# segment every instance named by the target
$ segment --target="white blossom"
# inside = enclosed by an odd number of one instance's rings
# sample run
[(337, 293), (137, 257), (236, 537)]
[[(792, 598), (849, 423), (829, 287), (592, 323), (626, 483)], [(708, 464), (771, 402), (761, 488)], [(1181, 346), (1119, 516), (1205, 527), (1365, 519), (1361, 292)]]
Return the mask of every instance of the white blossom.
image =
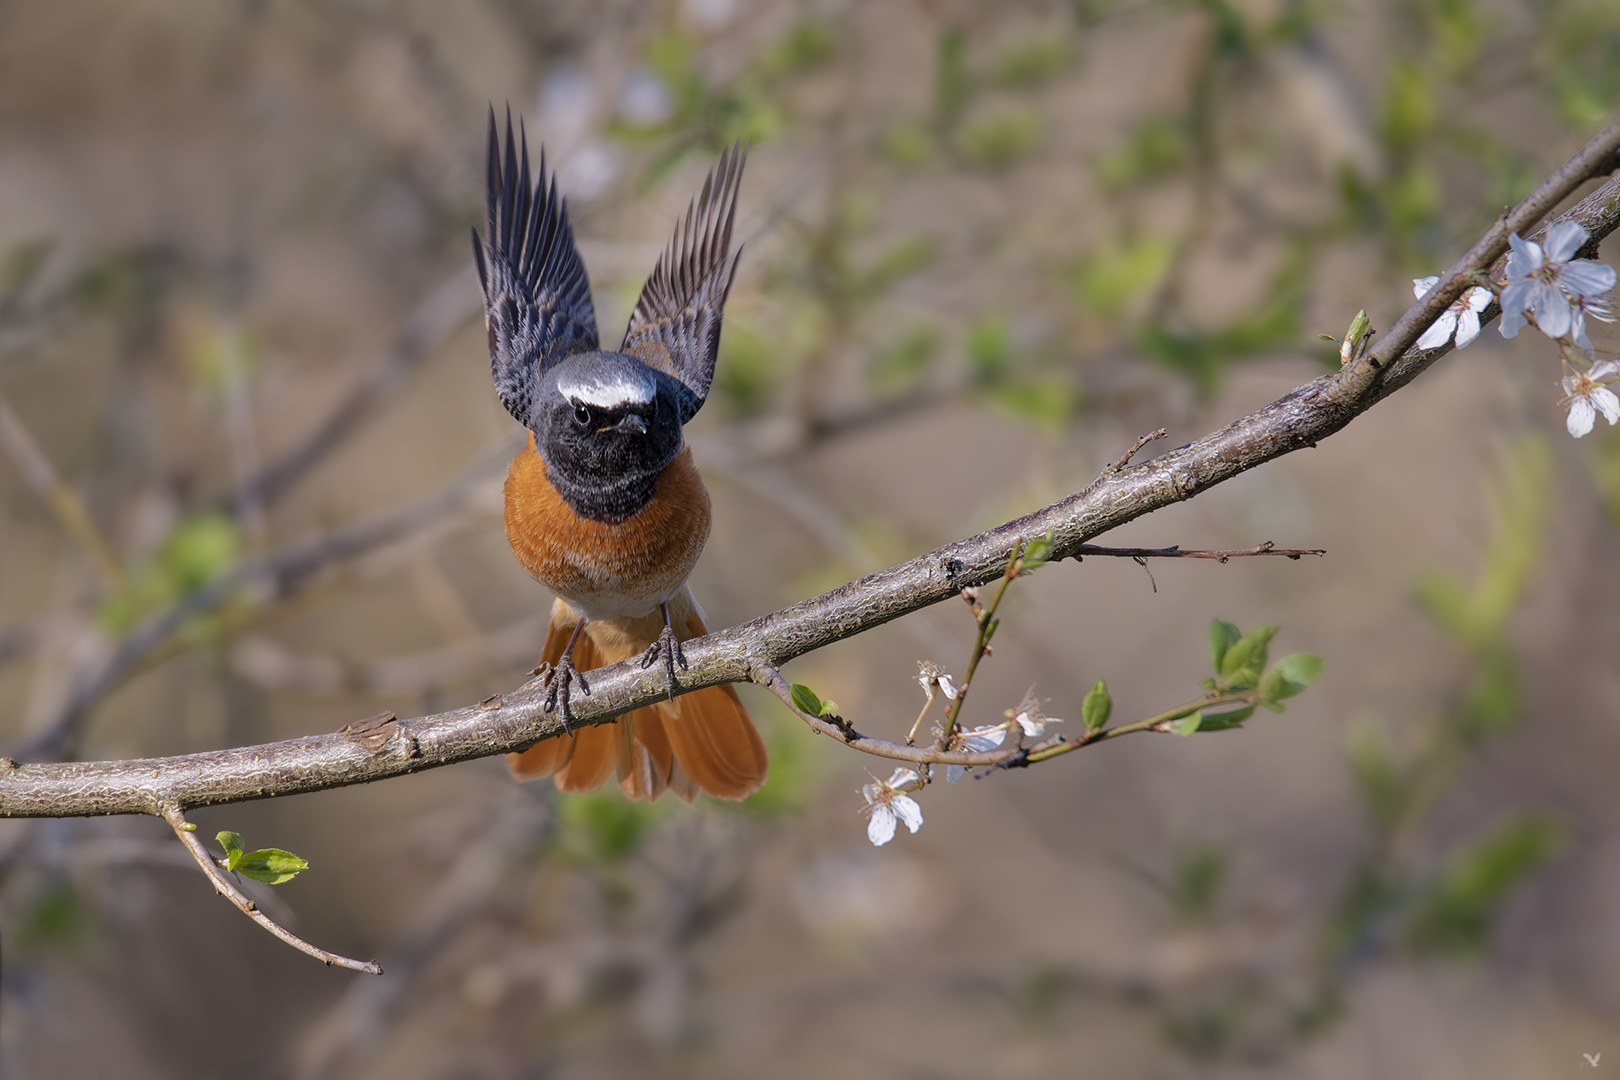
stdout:
[[(1457, 349), (1465, 347), (1480, 333), (1480, 314), (1491, 301), (1491, 291), (1479, 286), (1472, 286), (1452, 303), (1417, 341), (1418, 347), (1424, 349), (1438, 348), (1454, 337)], [(1437, 275), (1413, 280), (1414, 295), (1421, 300), (1440, 279)]]
[[(954, 741), (958, 744), (957, 748), (974, 752), (982, 752), (992, 750), (1001, 746), (1007, 734), (1006, 726), (996, 726), (984, 726), (960, 732)], [(946, 771), (947, 783), (955, 783), (966, 771), (967, 767), (962, 765), (948, 765)]]
[(1586, 318), (1590, 317), (1605, 322), (1615, 322), (1615, 316), (1612, 310), (1600, 297), (1581, 296), (1572, 298), (1571, 340), (1578, 348), (1591, 352), (1593, 346), (1586, 329)]
[(1041, 713), (1038, 707), (1031, 707), (1020, 710), (1014, 718), (1022, 730), (1025, 736), (1033, 738), (1042, 735), (1047, 724), (1064, 722), (1060, 718), (1048, 717)]
[(937, 691), (944, 694), (946, 700), (955, 700), (959, 692), (950, 675), (937, 665), (929, 661), (920, 661), (918, 681), (931, 703)]
[(876, 846), (882, 846), (895, 837), (897, 822), (905, 824), (911, 833), (916, 834), (923, 821), (920, 805), (903, 791), (920, 780), (919, 774), (913, 769), (897, 767), (887, 781), (875, 780), (861, 789), (870, 815), (867, 832), (869, 840)]
[(1611, 426), (1620, 423), (1620, 398), (1604, 384), (1620, 374), (1620, 363), (1604, 360), (1585, 372), (1577, 372), (1563, 378), (1562, 385), (1566, 393), (1569, 410), (1565, 426), (1572, 437), (1581, 438), (1594, 428), (1596, 415), (1601, 412)]
[(1587, 229), (1574, 222), (1563, 222), (1549, 229), (1544, 246), (1510, 234), (1512, 252), (1507, 266), (1508, 282), (1501, 295), (1503, 313), (1500, 330), (1504, 337), (1513, 338), (1526, 323), (1526, 311), (1534, 316), (1539, 329), (1554, 340), (1571, 332), (1574, 320), (1570, 301), (1594, 298), (1614, 290), (1617, 276), (1614, 268), (1591, 260), (1573, 259), (1573, 255), (1588, 238)]

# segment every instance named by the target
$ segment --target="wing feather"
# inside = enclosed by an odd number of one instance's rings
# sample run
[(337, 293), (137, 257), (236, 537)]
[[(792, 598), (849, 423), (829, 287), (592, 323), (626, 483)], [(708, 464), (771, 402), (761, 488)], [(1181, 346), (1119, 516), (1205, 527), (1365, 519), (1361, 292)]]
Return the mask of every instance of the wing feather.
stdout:
[(537, 376), (542, 370), (569, 354), (599, 348), (589, 284), (554, 176), (547, 173), (543, 149), (538, 174), (532, 186), (526, 133), (514, 134), (509, 109), (503, 151), (492, 108), (488, 134), (486, 243), (474, 228), (472, 234), (475, 261), (484, 295), (492, 376), (503, 404), (524, 426), (531, 426)]
[(746, 147), (738, 143), (725, 152), (708, 177), (646, 283), (630, 319), (621, 350), (676, 378), (690, 391), (693, 399), (681, 402), (682, 423), (690, 419), (706, 400), (715, 368), (724, 305), (733, 281), (740, 252), (731, 253), (731, 241), (741, 177), (746, 160)]

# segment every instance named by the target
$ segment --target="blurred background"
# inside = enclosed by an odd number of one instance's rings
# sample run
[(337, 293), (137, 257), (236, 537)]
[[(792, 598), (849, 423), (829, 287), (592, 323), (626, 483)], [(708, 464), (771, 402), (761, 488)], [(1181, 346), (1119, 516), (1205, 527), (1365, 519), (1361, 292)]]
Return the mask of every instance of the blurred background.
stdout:
[[(1599, 128), (1620, 96), (1620, 6), (1609, 0), (1086, 0), (1039, 2), (732, 0), (0, 4), (0, 745), (23, 760), (166, 755), (326, 731), (388, 709), (406, 718), (518, 686), (540, 650), (549, 600), (507, 551), (498, 486), (518, 433), (492, 391), (466, 232), (481, 219), (486, 109), (510, 105), (559, 171), (608, 343), (719, 149), (750, 139), (739, 227), (746, 246), (709, 405), (687, 431), (715, 501), (715, 530), (692, 582), (715, 627), (744, 620), (1061, 498), (1155, 427), (1181, 445), (1328, 369), (1358, 307), (1382, 330), (1492, 219)], [(1211, 618), (1281, 627), (1272, 651), (1322, 654), (1327, 674), (1281, 716), (1262, 713), (1239, 732), (1113, 742), (1035, 769), (926, 789), (922, 831), (871, 847), (858, 788), (886, 766), (814, 737), (769, 697), (741, 688), (773, 748), (770, 784), (741, 806), (556, 797), (548, 782), (518, 787), (495, 758), (373, 786), (196, 812), (199, 827), (298, 852), (313, 868), (258, 899), (318, 945), (384, 963), (380, 980), (325, 968), (281, 945), (218, 899), (160, 821), (0, 822), (0, 1074), (20, 1077), (1243, 1076), (1535, 1077), (1620, 1069), (1620, 676), (1620, 438), (1605, 426), (1577, 444), (1563, 433), (1554, 347), (1488, 332), (1336, 437), (1103, 539), (1112, 544), (1326, 547), (1323, 560), (1057, 564), (1014, 586), (964, 721), (995, 722), (1030, 689), (1076, 727), (1082, 695), (1104, 676), (1126, 721), (1196, 697)], [(962, 672), (974, 631), (967, 609), (947, 604), (794, 663), (789, 670), (873, 734), (900, 739), (920, 708), (918, 660)]]

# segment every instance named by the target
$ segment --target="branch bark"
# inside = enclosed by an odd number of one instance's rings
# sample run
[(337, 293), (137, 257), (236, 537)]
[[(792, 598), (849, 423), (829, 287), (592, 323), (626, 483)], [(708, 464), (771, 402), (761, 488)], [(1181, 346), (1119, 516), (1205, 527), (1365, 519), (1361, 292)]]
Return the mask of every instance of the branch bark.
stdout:
[[(1587, 181), (1607, 170), (1620, 146), (1619, 121), (1609, 126), (1515, 208), (1505, 214), (1360, 361), (1303, 385), (1269, 405), (1195, 442), (1131, 468), (1111, 468), (1084, 490), (1041, 510), (770, 614), (682, 645), (689, 667), (680, 689), (686, 691), (725, 682), (758, 681), (779, 690), (777, 668), (790, 660), (957, 595), (961, 589), (999, 578), (1013, 552), (1050, 533), (1054, 539), (1052, 561), (1083, 554), (1089, 540), (1155, 510), (1188, 499), (1236, 475), (1301, 448), (1313, 447), (1427, 369), (1451, 348), (1412, 351), (1415, 340), (1469, 284), (1469, 275), (1490, 268), (1506, 250), (1508, 232), (1524, 232)], [(131, 761), (24, 764), (0, 758), (0, 816), (60, 817), (134, 813), (150, 814), (359, 784), (514, 750), (563, 734), (560, 716), (545, 711), (541, 686), (534, 680), (515, 692), (468, 707), (396, 723), (386, 738), (361, 743), (337, 733), (178, 757)], [(575, 724), (599, 724), (665, 696), (661, 671), (644, 671), (634, 660), (591, 672), (591, 696), (575, 698), (571, 712)], [(1558, 220), (1575, 219), (1589, 229), (1594, 247), (1620, 224), (1620, 180), (1610, 180)], [(992, 764), (1009, 754), (954, 754), (884, 743), (829, 725), (838, 737), (881, 756), (969, 765)]]

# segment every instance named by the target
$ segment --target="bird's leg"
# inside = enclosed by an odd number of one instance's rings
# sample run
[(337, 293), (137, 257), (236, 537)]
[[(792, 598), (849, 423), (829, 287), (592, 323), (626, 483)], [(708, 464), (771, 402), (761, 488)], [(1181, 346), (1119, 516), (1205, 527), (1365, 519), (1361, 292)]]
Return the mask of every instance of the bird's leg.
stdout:
[(664, 620), (664, 627), (658, 638), (642, 655), (641, 666), (645, 669), (662, 657), (665, 665), (667, 690), (672, 700), (677, 686), (675, 666), (678, 662), (682, 670), (687, 670), (687, 664), (671, 624), (669, 611), (667, 603), (660, 603), (659, 608)]
[(578, 639), (588, 620), (582, 616), (570, 637), (569, 641), (558, 662), (546, 675), (545, 685), (550, 687), (544, 708), (544, 712), (550, 712), (559, 707), (564, 730), (571, 736), (573, 732), (570, 722), (569, 705), (570, 694), (569, 682), (577, 682), (585, 696), (589, 696), (590, 690), (587, 682), (573, 665), (572, 654)]

